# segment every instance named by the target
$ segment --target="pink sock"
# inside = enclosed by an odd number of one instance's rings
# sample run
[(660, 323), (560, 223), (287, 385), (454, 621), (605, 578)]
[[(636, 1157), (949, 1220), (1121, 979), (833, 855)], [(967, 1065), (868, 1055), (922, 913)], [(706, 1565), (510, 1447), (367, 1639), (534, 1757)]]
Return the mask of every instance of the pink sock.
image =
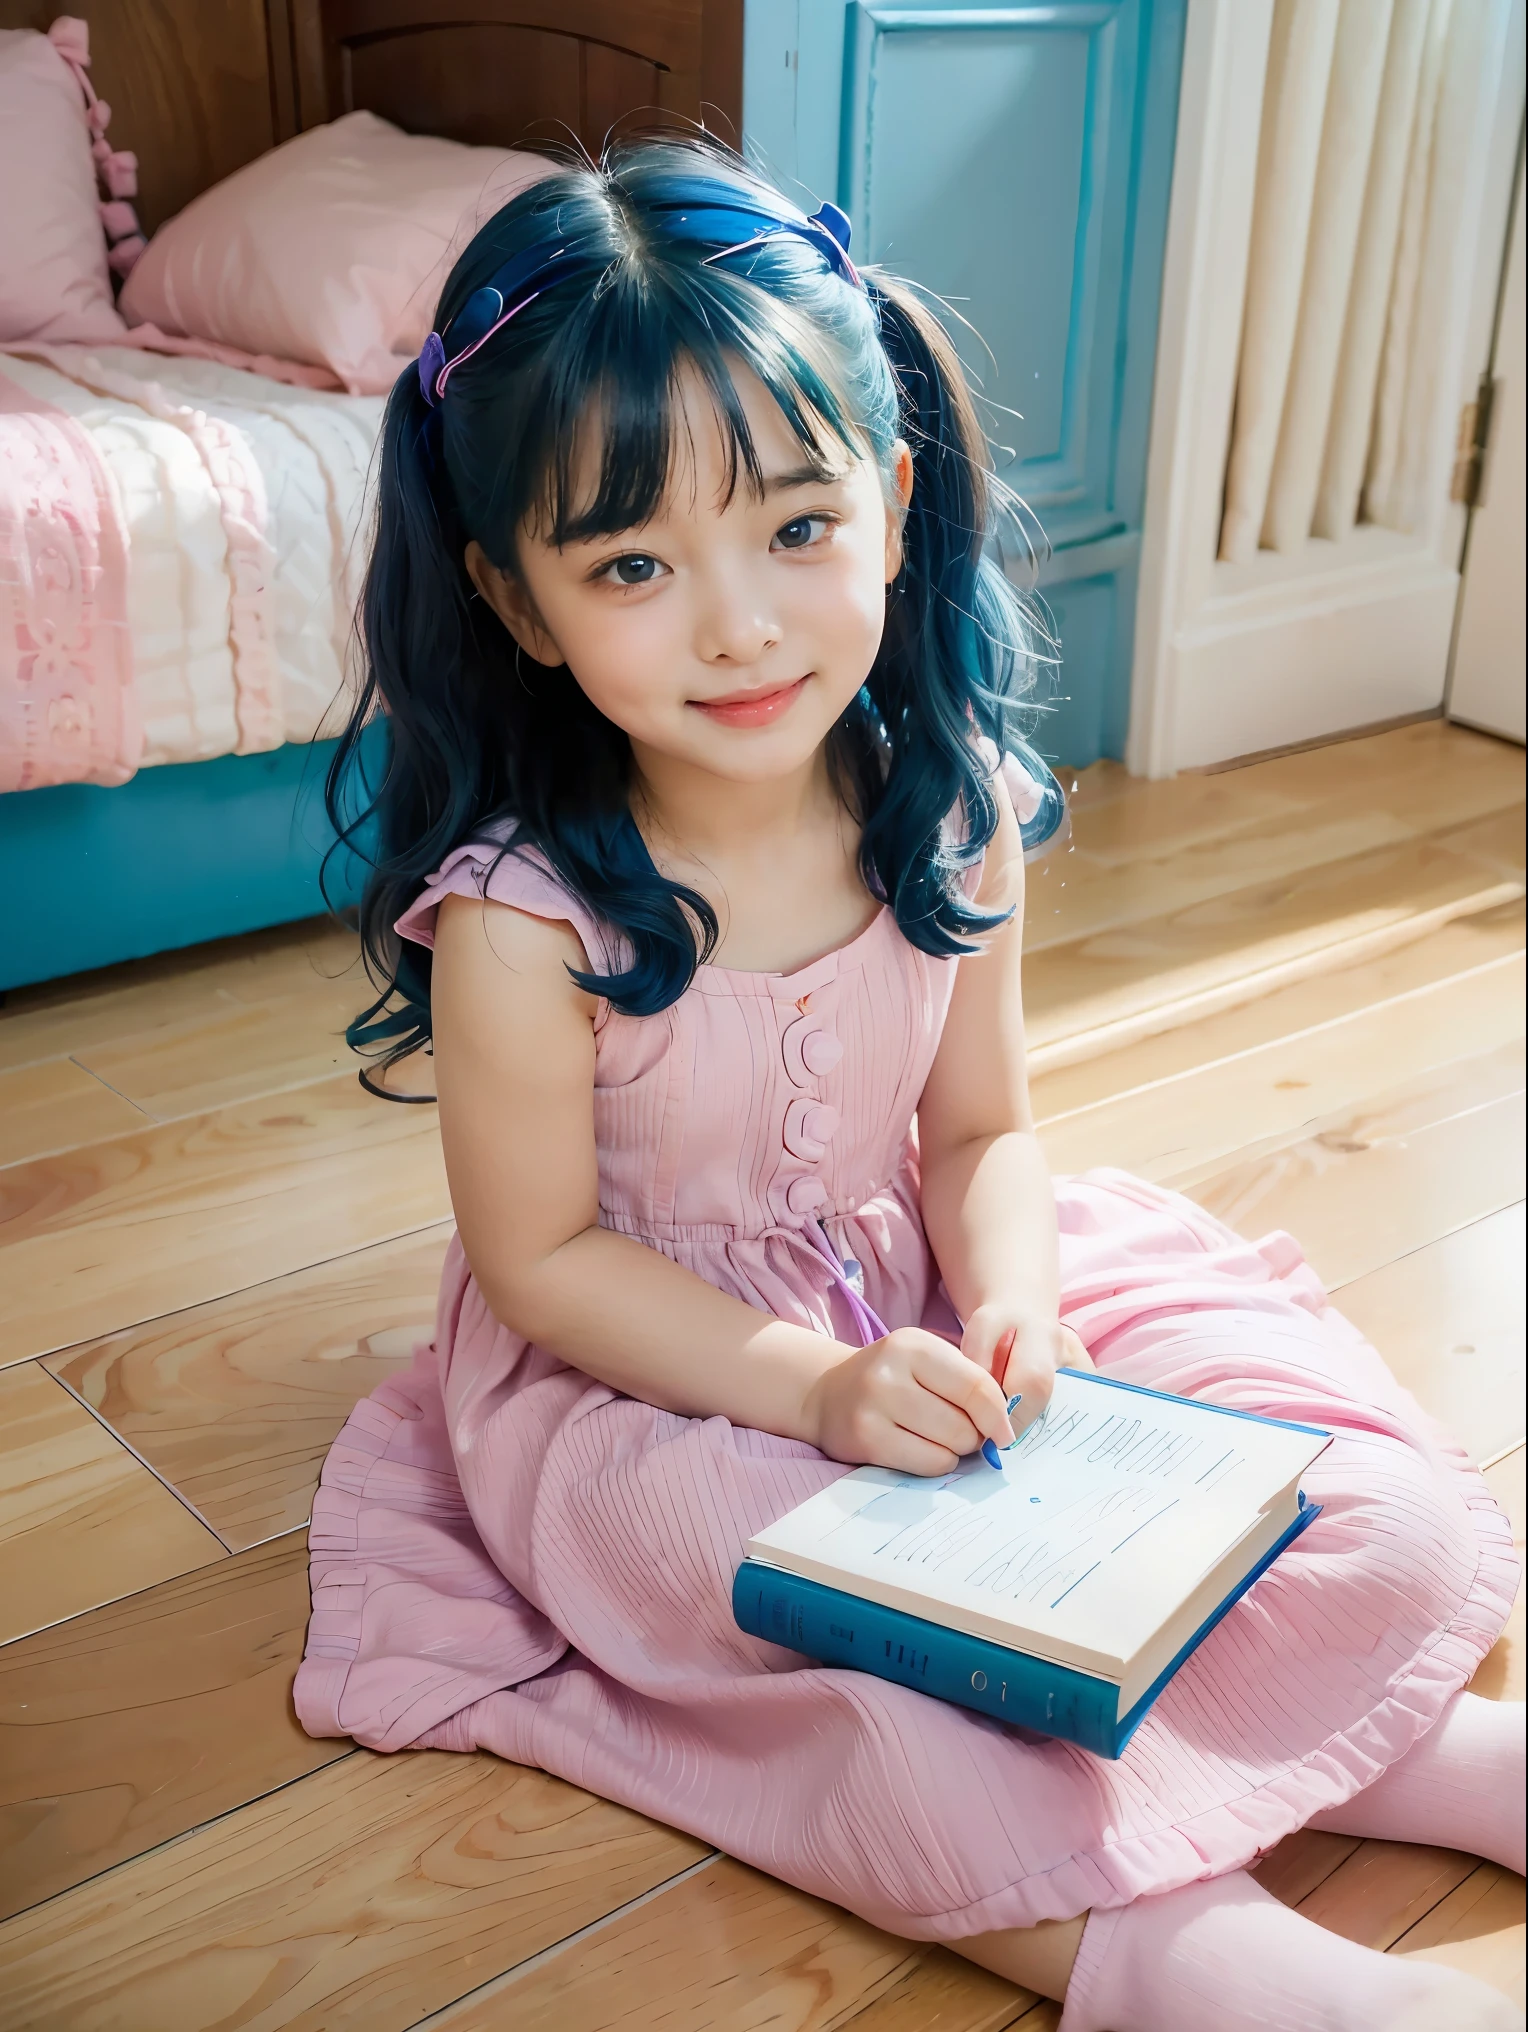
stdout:
[(1498, 1703), (1461, 1691), (1451, 1702), (1436, 1725), (1373, 1784), (1340, 1807), (1318, 1816), (1310, 1825), (1335, 1833), (1455, 1848), (1487, 1859), (1521, 1874), (1525, 1863), (1525, 1711), (1523, 1702)]
[(1440, 2032), (1523, 2032), (1523, 2016), (1504, 1995), (1450, 1968), (1388, 1956), (1355, 1944), (1286, 1908), (1242, 1871), (1094, 1914), (1087, 1923), (1067, 1991), (1059, 2032)]

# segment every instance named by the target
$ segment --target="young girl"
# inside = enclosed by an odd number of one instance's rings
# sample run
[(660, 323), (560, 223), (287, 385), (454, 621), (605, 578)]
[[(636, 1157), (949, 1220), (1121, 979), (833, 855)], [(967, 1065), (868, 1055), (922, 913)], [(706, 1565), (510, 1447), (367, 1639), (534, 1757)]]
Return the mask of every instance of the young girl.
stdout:
[[(1455, 1846), (1523, 1867), (1523, 1714), (1460, 1691), (1502, 1627), (1516, 1578), (1507, 1531), (1480, 1480), (1335, 1312), (1287, 1236), (1249, 1245), (1184, 1200), (1112, 1171), (1051, 1184), (1026, 1099), (1019, 970), (1025, 830), (1054, 826), (1049, 779), (1012, 736), (1024, 671), (1020, 611), (982, 549), (994, 488), (960, 368), (940, 328), (901, 284), (855, 271), (841, 213), (806, 218), (729, 157), (668, 141), (548, 176), (482, 229), (447, 283), (433, 335), (390, 399), (364, 623), (370, 673), (344, 751), (380, 706), (389, 739), (364, 927), (385, 991), (356, 1033), (395, 1060), (431, 1040), (455, 1213), (433, 1347), (354, 1411), (327, 1462), (312, 1524), (314, 1615), (296, 1697), (306, 1728), (379, 1747), (487, 1748), (627, 1803), (904, 1936), (937, 1940), (1065, 2003), (1065, 2032), (1510, 2026), (1518, 2013), (1468, 1977), (1356, 1947), (1277, 1904), (1245, 1870), (1302, 1824)], [(1329, 1426), (1337, 1438), (1305, 1484), (1324, 1513), (1188, 1662), (1117, 1763), (753, 1640), (733, 1624), (729, 1590), (746, 1538), (859, 1462), (932, 1475), (1042, 1409), (1057, 1365), (1091, 1360), (1128, 1382)]]

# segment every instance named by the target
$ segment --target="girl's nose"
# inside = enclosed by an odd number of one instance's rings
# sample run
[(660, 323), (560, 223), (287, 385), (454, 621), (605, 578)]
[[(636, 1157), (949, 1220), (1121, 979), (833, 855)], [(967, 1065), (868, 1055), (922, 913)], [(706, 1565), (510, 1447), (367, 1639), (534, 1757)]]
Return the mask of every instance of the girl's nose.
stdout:
[(696, 618), (696, 653), (702, 662), (748, 666), (781, 641), (783, 630), (770, 605), (760, 597), (757, 588), (720, 576), (702, 587)]

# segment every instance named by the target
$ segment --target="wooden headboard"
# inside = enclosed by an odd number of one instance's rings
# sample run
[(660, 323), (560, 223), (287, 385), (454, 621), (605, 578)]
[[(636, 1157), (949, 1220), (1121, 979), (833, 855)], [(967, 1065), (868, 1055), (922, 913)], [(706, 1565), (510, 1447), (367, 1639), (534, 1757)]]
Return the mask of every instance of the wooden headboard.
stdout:
[(113, 109), (110, 140), (140, 157), (139, 217), (149, 232), (208, 186), (297, 132), (348, 111), (366, 108), (410, 130), (503, 145), (573, 137), (594, 152), (618, 121), (700, 121), (733, 142), (741, 131), (743, 0), (0, 0), (0, 27), (45, 28), (56, 13), (77, 12), (90, 23), (93, 83)]

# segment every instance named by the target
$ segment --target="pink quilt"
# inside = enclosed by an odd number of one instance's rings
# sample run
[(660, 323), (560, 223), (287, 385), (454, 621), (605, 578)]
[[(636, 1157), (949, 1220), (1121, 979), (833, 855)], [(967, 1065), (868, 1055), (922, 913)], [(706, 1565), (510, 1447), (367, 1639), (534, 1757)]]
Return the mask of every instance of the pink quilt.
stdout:
[(135, 773), (143, 747), (127, 616), (127, 539), (109, 476), (88, 434), (76, 421), (0, 372), (0, 792), (79, 781), (118, 785)]

